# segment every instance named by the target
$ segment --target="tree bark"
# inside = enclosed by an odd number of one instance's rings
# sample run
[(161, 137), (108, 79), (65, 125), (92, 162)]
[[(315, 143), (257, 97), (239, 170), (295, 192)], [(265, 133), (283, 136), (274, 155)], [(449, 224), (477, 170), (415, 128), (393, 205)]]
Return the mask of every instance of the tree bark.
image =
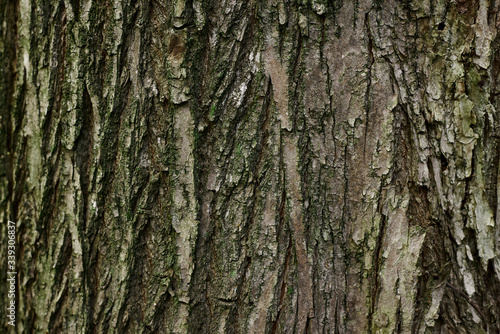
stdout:
[[(500, 208), (499, 204), (500, 111), (500, 14), (496, 0), (434, 0), (430, 1), (330, 0), (232, 0), (1, 0), (0, 4), (1, 144), (0, 186), (1, 260), (7, 262), (7, 221), (17, 223), (17, 312), (15, 329), (4, 321), (2, 332), (28, 333), (500, 333)], [(0, 298), (7, 300), (6, 270), (1, 270)], [(1, 307), (0, 318), (7, 319), (6, 307)]]

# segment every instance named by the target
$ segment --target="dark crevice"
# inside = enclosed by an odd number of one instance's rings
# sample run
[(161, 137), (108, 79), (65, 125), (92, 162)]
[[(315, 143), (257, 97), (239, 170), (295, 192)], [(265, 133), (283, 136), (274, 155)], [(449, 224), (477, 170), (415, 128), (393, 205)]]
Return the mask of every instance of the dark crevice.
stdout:
[[(476, 303), (474, 303), (470, 297), (464, 292), (454, 286), (448, 282), (445, 283), (448, 288), (449, 288), (454, 292), (465, 299), (469, 305), (471, 305), (480, 317), (483, 322), (484, 329), (488, 332), (489, 332), (487, 329), (488, 325), (488, 321), (486, 316)], [(457, 307), (459, 310), (459, 306), (457, 303)]]
[(75, 150), (74, 154), (76, 166), (79, 170), (80, 180), (80, 188), (82, 192), (82, 207), (79, 218), (82, 223), (81, 231), (85, 232), (89, 215), (89, 205), (90, 171), (93, 143), (93, 109), (91, 99), (85, 83), (83, 85), (83, 92), (81, 112), (81, 124), (82, 122), (80, 133), (75, 141)]
[(368, 329), (369, 333), (372, 333), (374, 328), (373, 319), (377, 303), (379, 292), (380, 285), (379, 280), (379, 273), (381, 265), (382, 260), (383, 242), (385, 236), (386, 230), (386, 217), (382, 214), (379, 225), (379, 230), (373, 254), (373, 270), (371, 276), (370, 282), (371, 290), (371, 294), (370, 299), (371, 301), (369, 313), (367, 316), (368, 320)]
[(370, 23), (369, 12), (365, 14), (365, 21), (364, 23), (367, 39), (368, 60), (367, 65), (367, 81), (365, 95), (365, 119), (364, 138), (363, 157), (366, 153), (366, 143), (368, 130), (369, 116), (371, 106), (370, 93), (371, 95), (372, 68), (374, 63), (373, 42), (373, 38), (371, 32)]

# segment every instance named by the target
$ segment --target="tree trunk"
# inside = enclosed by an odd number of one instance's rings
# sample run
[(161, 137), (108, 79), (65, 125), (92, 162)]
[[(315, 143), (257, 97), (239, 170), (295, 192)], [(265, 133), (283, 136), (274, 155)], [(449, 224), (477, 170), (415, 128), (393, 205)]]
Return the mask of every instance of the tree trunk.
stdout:
[[(8, 221), (16, 222), (16, 328), (4, 323), (2, 332), (37, 333), (500, 333), (500, 162), (500, 34), (500, 14), (496, 0), (381, 1), (377, 0), (235, 0), (0, 0), (1, 159), (0, 174), (1, 262), (7, 266)], [(0, 296), (8, 304), (7, 270), (2, 269)], [(1, 307), (0, 318), (7, 319), (6, 307)]]

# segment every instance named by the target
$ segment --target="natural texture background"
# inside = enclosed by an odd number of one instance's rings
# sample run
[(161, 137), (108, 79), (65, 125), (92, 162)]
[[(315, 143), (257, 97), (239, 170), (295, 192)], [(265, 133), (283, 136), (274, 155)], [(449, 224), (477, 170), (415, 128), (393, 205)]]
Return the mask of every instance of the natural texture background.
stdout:
[[(0, 67), (1, 149), (0, 179), (1, 261), (6, 262), (7, 219), (17, 222), (18, 264), (17, 333), (500, 333), (500, 113), (500, 17), (498, 0), (268, 0), (0, 0)], [(6, 270), (1, 270), (0, 298), (7, 300)], [(6, 319), (6, 307), (0, 308), (0, 319)], [(13, 331), (3, 321), (1, 332)]]

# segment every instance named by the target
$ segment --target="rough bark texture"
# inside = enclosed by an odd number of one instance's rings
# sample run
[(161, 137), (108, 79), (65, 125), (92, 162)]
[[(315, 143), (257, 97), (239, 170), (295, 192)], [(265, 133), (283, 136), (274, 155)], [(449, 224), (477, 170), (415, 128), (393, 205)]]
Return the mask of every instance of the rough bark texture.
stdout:
[[(0, 0), (1, 161), (0, 170), (1, 261), (6, 261), (7, 220), (17, 221), (18, 304), (17, 333), (500, 333), (500, 210), (499, 201), (500, 113), (500, 18), (498, 0), (371, 1), (367, 0)], [(2, 269), (0, 295), (6, 301), (6, 272)], [(15, 331), (3, 322), (1, 331)], [(0, 318), (6, 319), (4, 306)]]

